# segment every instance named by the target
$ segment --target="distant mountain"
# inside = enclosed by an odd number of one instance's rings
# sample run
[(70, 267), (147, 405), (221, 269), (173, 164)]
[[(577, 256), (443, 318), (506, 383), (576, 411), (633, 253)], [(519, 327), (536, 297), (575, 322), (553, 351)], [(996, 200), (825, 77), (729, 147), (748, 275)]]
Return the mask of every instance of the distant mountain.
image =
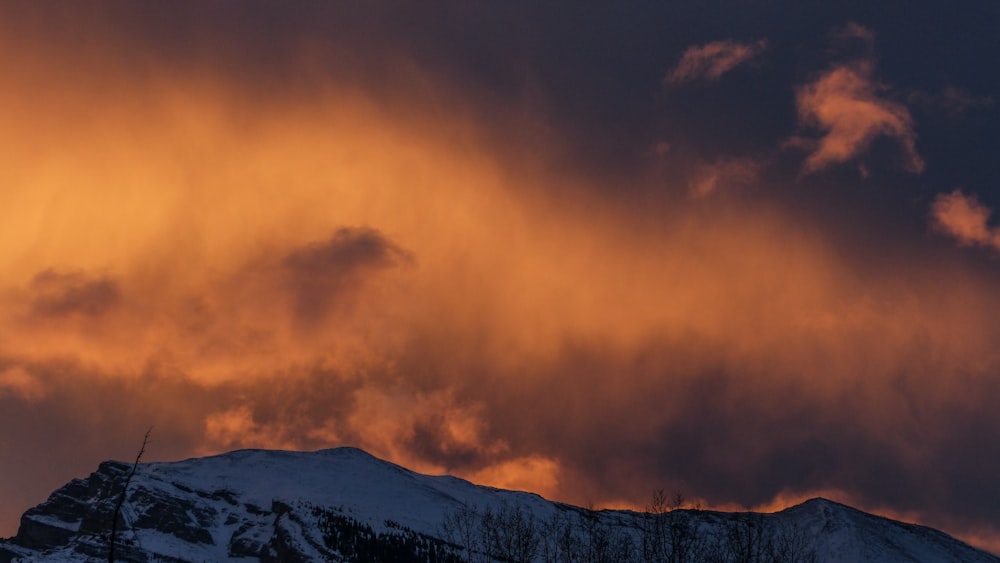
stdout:
[[(608, 510), (594, 511), (546, 500), (538, 495), (479, 486), (454, 477), (420, 475), (351, 447), (311, 452), (245, 450), (179, 462), (142, 464), (129, 485), (118, 526), (116, 561), (210, 562), (215, 561), (307, 562), (316, 561), (457, 563), (467, 561), (599, 562), (618, 563), (670, 561), (825, 563), (835, 561), (1000, 563), (1000, 559), (930, 528), (897, 522), (819, 498), (774, 514), (679, 510), (655, 514)], [(17, 536), (0, 542), (0, 563), (107, 561), (111, 526), (115, 506), (131, 464), (104, 461), (88, 478), (73, 480), (23, 515)]]

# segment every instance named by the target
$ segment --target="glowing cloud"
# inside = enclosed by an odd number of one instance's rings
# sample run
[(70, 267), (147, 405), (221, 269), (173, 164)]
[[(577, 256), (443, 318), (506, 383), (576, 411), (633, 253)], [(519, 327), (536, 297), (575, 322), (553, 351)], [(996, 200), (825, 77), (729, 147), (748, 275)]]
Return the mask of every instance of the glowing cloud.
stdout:
[(916, 149), (916, 137), (910, 113), (904, 105), (880, 97), (881, 88), (874, 79), (874, 63), (864, 60), (851, 64), (839, 65), (823, 74), (815, 81), (798, 88), (796, 95), (800, 124), (821, 130), (822, 136), (818, 139), (794, 139), (793, 144), (808, 148), (811, 152), (803, 166), (806, 173), (816, 172), (832, 165), (849, 161), (865, 151), (878, 136), (888, 136), (900, 143), (904, 152), (906, 169), (914, 173), (923, 172), (924, 162)]
[(1000, 251), (1000, 228), (992, 228), (987, 225), (992, 210), (979, 202), (975, 195), (967, 196), (958, 190), (949, 193), (937, 195), (932, 205), (931, 212), (935, 227), (958, 240), (961, 245), (984, 246)]
[(558, 494), (560, 465), (554, 460), (538, 456), (532, 456), (510, 460), (479, 470), (468, 477), (475, 482), (481, 483), (496, 487), (517, 490), (529, 490), (544, 496)]
[(729, 40), (711, 42), (703, 45), (690, 47), (684, 52), (677, 65), (663, 80), (668, 84), (679, 84), (699, 80), (716, 80), (739, 65), (748, 62), (766, 49), (767, 41), (763, 39), (753, 43), (741, 43)]
[(48, 395), (48, 390), (44, 384), (27, 370), (20, 366), (11, 366), (6, 368), (0, 369), (0, 396), (5, 395), (11, 395), (29, 403), (34, 403)]
[[(101, 459), (131, 454), (146, 427), (157, 426), (149, 459), (175, 458), (239, 447), (318, 448), (352, 444), (409, 467), (538, 491), (569, 502), (645, 501), (654, 488), (680, 489), (713, 505), (757, 505), (791, 492), (841, 491), (862, 506), (894, 506), (959, 530), (998, 522), (997, 502), (986, 494), (1000, 471), (1000, 453), (982, 451), (1000, 442), (1000, 303), (994, 278), (966, 264), (946, 269), (948, 244), (889, 253), (881, 225), (862, 226), (874, 259), (785, 195), (796, 188), (781, 166), (725, 157), (658, 132), (645, 160), (663, 174), (584, 161), (532, 100), (522, 107), (464, 102), (485, 92), (448, 66), (406, 58), (408, 33), (429, 33), (406, 19), (369, 37), (368, 26), (384, 17), (350, 17), (369, 3), (287, 11), (266, 2), (235, 23), (228, 9), (191, 21), (183, 36), (143, 8), (125, 18), (91, 15), (116, 30), (102, 34), (68, 16), (61, 28), (37, 16), (37, 38), (23, 21), (0, 17), (0, 62), (9, 72), (0, 103), (0, 429), (5, 452), (25, 452), (18, 461), (0, 464), (0, 496), (9, 500), (0, 525), (12, 534), (20, 512)], [(855, 158), (881, 135), (903, 144), (912, 169), (918, 165), (911, 115), (877, 86), (869, 64), (839, 66), (798, 91), (801, 122), (821, 131), (810, 147), (809, 172)], [(689, 49), (666, 81), (714, 80), (761, 53), (760, 43), (717, 42)], [(983, 206), (956, 192), (934, 204), (939, 228), (971, 245), (996, 239)], [(243, 30), (257, 16), (267, 39)]]

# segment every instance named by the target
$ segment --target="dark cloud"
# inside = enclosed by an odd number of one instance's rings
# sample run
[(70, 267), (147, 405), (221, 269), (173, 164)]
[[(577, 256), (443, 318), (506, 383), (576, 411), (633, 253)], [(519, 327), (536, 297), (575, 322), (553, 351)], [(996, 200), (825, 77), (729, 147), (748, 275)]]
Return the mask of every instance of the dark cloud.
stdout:
[(708, 80), (718, 80), (722, 75), (751, 60), (763, 52), (767, 44), (766, 40), (762, 40), (752, 43), (741, 43), (728, 40), (711, 42), (703, 45), (690, 47), (685, 51), (677, 65), (663, 80), (668, 84), (678, 84), (701, 79)]
[[(86, 476), (104, 459), (133, 459), (147, 428), (154, 427), (147, 455), (148, 460), (165, 460), (189, 457), (197, 448), (203, 432), (201, 414), (212, 405), (225, 402), (231, 394), (222, 389), (208, 390), (175, 373), (151, 366), (136, 380), (113, 378), (75, 363), (55, 361), (43, 364), (0, 357), (0, 374), (17, 371), (27, 374), (44, 393), (27, 402), (22, 395), (4, 393), (4, 377), (0, 375), (0, 425), (7, 429), (0, 438), (5, 463), (0, 464), (1, 493), (8, 506), (28, 507), (43, 501), (49, 493), (67, 482), (69, 478)], [(6, 532), (16, 530), (20, 509), (0, 514), (0, 524)]]
[(830, 31), (831, 51), (841, 58), (851, 58), (868, 59), (875, 56), (876, 33), (874, 29), (867, 27), (856, 22), (852, 21), (841, 27), (835, 27)]
[(295, 296), (296, 312), (300, 319), (307, 322), (317, 322), (338, 307), (347, 306), (369, 276), (381, 270), (414, 263), (413, 256), (386, 238), (376, 229), (340, 227), (330, 239), (321, 243), (313, 243), (297, 249), (286, 256), (282, 264), (286, 271), (289, 285)]
[[(718, 351), (719, 365), (704, 364), (705, 343), (668, 339), (650, 343), (650, 349), (634, 352), (629, 361), (596, 351), (568, 353), (553, 363), (525, 374), (499, 373), (487, 361), (471, 370), (477, 377), (459, 384), (459, 396), (484, 407), (491, 434), (511, 445), (507, 456), (518, 457), (541, 451), (559, 460), (564, 484), (578, 498), (644, 498), (656, 487), (676, 489), (714, 505), (765, 506), (778, 496), (805, 496), (816, 491), (875, 508), (893, 507), (899, 514), (920, 512), (922, 521), (950, 529), (967, 529), (989, 516), (995, 498), (986, 492), (1000, 463), (992, 454), (983, 459), (961, 453), (964, 447), (990, 449), (1000, 429), (993, 413), (981, 407), (999, 399), (993, 378), (1000, 366), (996, 364), (980, 375), (953, 373), (943, 364), (906, 362), (894, 379), (877, 373), (848, 375), (849, 384), (829, 381), (846, 375), (819, 370), (780, 375), (781, 362), (724, 367), (726, 353)], [(469, 460), (437, 451), (423, 439), (409, 445), (413, 454), (461, 472), (477, 468), (485, 454)], [(896, 352), (904, 356), (922, 356), (917, 339)], [(975, 386), (982, 395), (970, 404), (963, 389)], [(964, 410), (954, 426), (949, 412)], [(940, 506), (939, 513), (924, 512), (926, 506)], [(492, 382), (516, 380), (519, 384), (501, 385)], [(631, 362), (642, 356), (643, 368)], [(984, 386), (972, 383), (986, 377)]]
[(97, 316), (105, 313), (117, 304), (121, 299), (119, 287), (115, 281), (107, 277), (91, 277), (81, 273), (62, 273), (51, 270), (46, 270), (35, 275), (30, 284), (32, 314), (44, 317), (60, 317), (75, 314), (90, 316)]
[(938, 93), (931, 93), (919, 91), (912, 92), (908, 97), (910, 102), (929, 111), (943, 110), (951, 117), (965, 117), (969, 114), (973, 114), (978, 111), (991, 109), (994, 102), (993, 98), (986, 96), (978, 96), (954, 85), (946, 85)]
[[(130, 458), (148, 425), (155, 426), (148, 459), (172, 459), (241, 447), (315, 448), (351, 444), (423, 471), (450, 471), (488, 483), (532, 489), (564, 501), (642, 505), (655, 488), (679, 489), (714, 506), (777, 504), (818, 493), (962, 532), (997, 534), (998, 411), (998, 265), (984, 252), (964, 252), (941, 233), (975, 246), (994, 244), (988, 209), (997, 207), (996, 111), (980, 101), (1000, 96), (994, 72), (995, 6), (945, 11), (929, 1), (909, 5), (904, 26), (897, 9), (869, 3), (667, 3), (619, 7), (598, 3), (410, 4), (379, 2), (287, 6), (254, 2), (143, 6), (117, 2), (99, 11), (68, 1), (52, 14), (21, 4), (3, 5), (0, 61), (12, 76), (2, 97), (0, 192), (0, 388), (0, 494), (11, 508), (0, 527), (12, 534), (18, 512), (106, 457)], [(690, 77), (707, 77), (664, 90), (663, 76), (693, 46)], [(804, 153), (779, 149), (795, 132), (807, 136)], [(946, 92), (927, 104), (896, 92)], [(751, 41), (705, 47), (726, 36)]]

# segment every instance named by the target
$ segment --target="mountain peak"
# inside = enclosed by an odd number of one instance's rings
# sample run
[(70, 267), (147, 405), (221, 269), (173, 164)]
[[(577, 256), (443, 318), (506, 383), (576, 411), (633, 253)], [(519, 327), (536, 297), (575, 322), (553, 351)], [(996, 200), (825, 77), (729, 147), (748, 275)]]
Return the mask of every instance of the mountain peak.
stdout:
[[(482, 487), (454, 477), (421, 475), (373, 456), (357, 448), (346, 447), (309, 452), (245, 449), (202, 458), (141, 464), (128, 489), (115, 547), (127, 560), (146, 561), (158, 558), (174, 561), (232, 560), (249, 561), (441, 561), (457, 563), (470, 559), (541, 561), (542, 549), (565, 550), (558, 556), (578, 561), (582, 555), (572, 550), (593, 549), (600, 534), (600, 545), (629, 562), (643, 560), (641, 548), (669, 543), (650, 530), (685, 530), (698, 547), (688, 561), (722, 549), (749, 524), (745, 514), (684, 510), (658, 517), (629, 511), (594, 511), (548, 501), (535, 494)], [(999, 563), (999, 559), (968, 546), (938, 531), (873, 516), (821, 497), (774, 514), (754, 514), (762, 526), (754, 529), (771, 539), (761, 544), (814, 555), (817, 562), (853, 560)], [(17, 537), (0, 541), (0, 563), (15, 561), (106, 561), (111, 521), (129, 463), (105, 462), (89, 478), (73, 480), (24, 514)], [(515, 529), (534, 546), (530, 556), (498, 551), (487, 539)], [(668, 526), (657, 525), (655, 518), (668, 518)], [(457, 535), (456, 530), (476, 531)]]

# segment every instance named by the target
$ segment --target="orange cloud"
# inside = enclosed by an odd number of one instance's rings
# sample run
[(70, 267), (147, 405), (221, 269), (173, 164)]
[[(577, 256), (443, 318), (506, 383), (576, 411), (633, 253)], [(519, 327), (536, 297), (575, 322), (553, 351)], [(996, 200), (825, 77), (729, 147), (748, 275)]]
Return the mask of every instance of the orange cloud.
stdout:
[(932, 205), (931, 212), (935, 227), (944, 233), (956, 238), (960, 244), (972, 246), (985, 246), (1000, 251), (1000, 228), (992, 228), (988, 226), (988, 221), (991, 214), (991, 210), (979, 202), (975, 196), (967, 196), (958, 190), (945, 194), (939, 194), (935, 199)]
[(114, 281), (105, 277), (94, 279), (88, 279), (80, 273), (66, 274), (46, 270), (35, 275), (31, 280), (30, 289), (33, 294), (31, 308), (34, 314), (44, 317), (61, 317), (74, 314), (93, 316), (100, 315), (116, 304), (119, 298), (119, 291)]
[[(359, 77), (335, 65), (355, 52), (336, 44), (283, 45), (300, 81), (274, 90), (275, 76), (210, 59), (158, 64), (109, 30), (108, 45), (35, 44), (0, 33), (0, 59), (12, 77), (0, 94), (5, 121), (0, 145), (0, 427), (11, 429), (0, 438), (54, 467), (86, 473), (96, 457), (128, 457), (145, 427), (156, 425), (150, 456), (177, 457), (237, 447), (315, 448), (352, 444), (411, 467), (538, 491), (569, 502), (643, 501), (654, 488), (681, 489), (710, 503), (760, 504), (784, 491), (845, 490), (876, 505), (886, 499), (959, 528), (995, 515), (995, 502), (972, 493), (992, 484), (999, 462), (964, 440), (992, 438), (997, 421), (1000, 308), (992, 278), (965, 266), (946, 268), (919, 253), (868, 260), (779, 202), (714, 200), (711, 206), (692, 200), (736, 184), (760, 187), (760, 171), (747, 160), (713, 161), (691, 185), (655, 185), (639, 171), (611, 179), (577, 173), (558, 158), (566, 149), (517, 112), (477, 111), (464, 104), (460, 86), (394, 57)], [(855, 157), (878, 134), (914, 144), (909, 114), (879, 96), (868, 69), (843, 66), (800, 91), (801, 110), (824, 131), (810, 160), (817, 169)], [(679, 77), (716, 79), (764, 47), (724, 43), (694, 49)], [(0, 466), (0, 483), (34, 483), (40, 496), (67, 480), (52, 469), (45, 484), (22, 472), (28, 462)], [(24, 431), (29, 415), (45, 422)]]
[(20, 399), (30, 403), (40, 400), (48, 395), (48, 390), (45, 384), (23, 367), (17, 365), (0, 369), (0, 394), (5, 395), (12, 395)]
[(663, 80), (668, 84), (677, 84), (699, 80), (716, 80), (734, 68), (753, 59), (766, 49), (767, 43), (764, 39), (751, 43), (741, 43), (729, 40), (711, 42), (703, 45), (689, 47), (683, 54), (677, 65)]
[(558, 461), (540, 456), (529, 456), (500, 462), (465, 476), (473, 482), (499, 488), (528, 491), (551, 498), (559, 494), (559, 476), (560, 470)]
[(797, 89), (796, 96), (800, 124), (818, 129), (823, 133), (819, 139), (797, 138), (792, 143), (808, 149), (810, 153), (804, 165), (805, 173), (812, 173), (855, 158), (866, 150), (878, 136), (892, 137), (901, 145), (904, 152), (905, 166), (910, 172), (921, 173), (925, 164), (916, 149), (916, 137), (910, 113), (904, 105), (880, 97), (880, 87), (874, 79), (874, 65), (871, 61), (863, 60), (855, 63), (837, 66), (822, 75), (816, 80)]
[(288, 449), (295, 449), (298, 445), (296, 441), (282, 435), (279, 429), (271, 428), (260, 424), (255, 420), (251, 409), (247, 406), (243, 406), (211, 414), (205, 418), (205, 439), (207, 443), (203, 451), (207, 453), (214, 453), (220, 450), (228, 450), (244, 448)]

